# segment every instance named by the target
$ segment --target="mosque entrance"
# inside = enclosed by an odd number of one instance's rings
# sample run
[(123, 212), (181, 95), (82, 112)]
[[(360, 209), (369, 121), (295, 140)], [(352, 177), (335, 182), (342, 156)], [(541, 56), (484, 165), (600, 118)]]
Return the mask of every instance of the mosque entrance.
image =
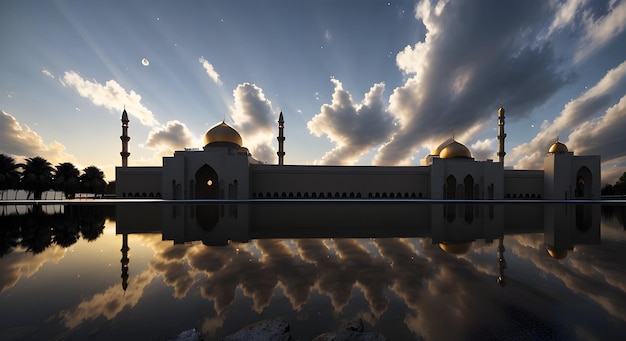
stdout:
[(220, 190), (219, 185), (218, 176), (215, 170), (210, 166), (205, 164), (196, 172), (195, 177), (195, 199), (220, 199)]
[(591, 199), (591, 179), (592, 179), (591, 175), (591, 171), (586, 167), (584, 166), (578, 170), (576, 177), (576, 181), (575, 198), (584, 199)]
[[(211, 167), (205, 164), (195, 173), (195, 199), (220, 199), (219, 179), (215, 170)], [(215, 227), (219, 221), (220, 215), (219, 205), (200, 205), (195, 207), (196, 213), (196, 222), (205, 230), (209, 231)]]

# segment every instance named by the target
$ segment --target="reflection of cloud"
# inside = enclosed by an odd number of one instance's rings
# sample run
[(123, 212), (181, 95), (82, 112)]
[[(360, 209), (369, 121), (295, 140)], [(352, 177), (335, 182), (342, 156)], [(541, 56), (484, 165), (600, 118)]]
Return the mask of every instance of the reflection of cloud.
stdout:
[(265, 270), (276, 274), (276, 277), (283, 287), (285, 294), (289, 299), (295, 310), (300, 310), (302, 306), (308, 301), (311, 289), (315, 283), (316, 275), (315, 266), (305, 262), (296, 254), (288, 248), (284, 241), (280, 240), (260, 240), (256, 242), (257, 248), (263, 253), (262, 262)]
[(149, 271), (145, 271), (132, 279), (133, 285), (129, 286), (126, 292), (122, 291), (119, 285), (113, 285), (101, 293), (96, 294), (89, 299), (80, 303), (74, 310), (68, 311), (60, 311), (59, 316), (68, 328), (73, 328), (79, 325), (85, 320), (92, 320), (102, 315), (109, 320), (113, 318), (126, 307), (134, 307), (143, 295), (145, 289), (152, 281), (156, 277), (157, 273)]
[(203, 334), (207, 334), (211, 337), (215, 336), (216, 331), (222, 327), (224, 322), (224, 320), (220, 317), (213, 318), (205, 317), (204, 321), (203, 322), (201, 330)]
[(28, 278), (37, 273), (44, 264), (49, 262), (53, 263), (57, 263), (64, 257), (66, 249), (53, 245), (43, 252), (38, 254), (35, 254), (18, 249), (4, 256), (0, 262), (0, 293), (12, 287), (18, 282), (20, 278), (24, 277)]
[[(564, 283), (567, 288), (574, 292), (585, 296), (600, 306), (610, 314), (626, 322), (626, 276), (623, 272), (621, 263), (617, 261), (626, 257), (623, 242), (614, 242), (610, 240), (602, 240), (602, 247), (592, 246), (576, 246), (576, 251), (569, 253), (567, 259), (563, 261), (558, 261), (548, 256), (543, 243), (542, 236), (538, 235), (534, 243), (530, 243), (519, 236), (508, 238), (508, 248), (518, 256), (529, 260), (538, 268), (545, 273), (555, 276)], [(593, 252), (583, 252), (588, 249)]]

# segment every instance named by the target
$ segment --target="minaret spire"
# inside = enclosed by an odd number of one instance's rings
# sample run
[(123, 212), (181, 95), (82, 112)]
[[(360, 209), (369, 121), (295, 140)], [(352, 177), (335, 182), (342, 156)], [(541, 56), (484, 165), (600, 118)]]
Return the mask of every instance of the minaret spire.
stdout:
[(498, 111), (498, 150), (497, 154), (499, 158), (499, 162), (504, 163), (504, 156), (506, 155), (505, 148), (505, 143), (506, 133), (504, 132), (505, 118), (505, 110), (501, 105)]
[(284, 142), (285, 138), (283, 134), (284, 126), (284, 120), (282, 110), (280, 113), (278, 122), (279, 134), (277, 138), (279, 147), (279, 151), (277, 152), (278, 158), (278, 163), (279, 165), (283, 165), (285, 152), (284, 151)]
[(129, 261), (128, 252), (130, 249), (128, 245), (128, 234), (124, 233), (123, 235), (121, 253), (122, 251), (121, 265), (121, 269), (122, 287), (125, 293), (128, 286), (128, 282), (129, 274), (128, 272), (129, 268)]
[(128, 165), (128, 158), (130, 154), (128, 151), (128, 143), (130, 139), (128, 135), (128, 125), (129, 121), (127, 112), (124, 107), (121, 120), (122, 122), (122, 136), (120, 136), (122, 143), (122, 150), (120, 154), (122, 158), (122, 167), (126, 168)]

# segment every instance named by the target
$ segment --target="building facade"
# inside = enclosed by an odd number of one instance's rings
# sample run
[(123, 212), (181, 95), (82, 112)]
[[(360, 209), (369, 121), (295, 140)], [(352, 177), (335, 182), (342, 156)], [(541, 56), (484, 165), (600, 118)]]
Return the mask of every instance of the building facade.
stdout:
[(243, 139), (237, 131), (222, 121), (204, 134), (204, 147), (200, 149), (186, 149), (164, 158), (162, 167), (128, 167), (128, 117), (125, 110), (122, 116), (122, 166), (116, 168), (117, 198), (159, 198), (173, 200), (213, 199), (236, 200), (277, 198), (338, 199), (449, 199), (466, 200), (539, 199), (559, 200), (582, 199), (600, 199), (600, 156), (577, 156), (558, 140), (547, 151), (543, 170), (516, 170), (504, 168), (504, 109), (500, 108), (498, 112), (499, 134), (498, 160), (476, 161), (467, 147), (453, 138), (446, 140), (421, 161), (421, 166), (344, 166), (284, 165), (284, 119), (281, 112), (278, 122), (279, 164), (268, 164), (257, 161), (243, 145)]

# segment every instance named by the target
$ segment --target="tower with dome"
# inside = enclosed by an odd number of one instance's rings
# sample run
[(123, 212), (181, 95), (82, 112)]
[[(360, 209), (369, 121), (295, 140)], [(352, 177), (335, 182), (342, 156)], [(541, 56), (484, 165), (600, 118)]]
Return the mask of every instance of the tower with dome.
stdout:
[(162, 166), (150, 167), (128, 166), (129, 119), (125, 109), (122, 116), (122, 166), (116, 168), (116, 194), (118, 198), (159, 198), (173, 200), (186, 199), (249, 200), (270, 198), (299, 199), (432, 199), (436, 200), (455, 199), (481, 200), (532, 199), (566, 200), (575, 199), (600, 199), (600, 157), (596, 155), (577, 156), (558, 140), (548, 148), (543, 169), (531, 170), (509, 169), (504, 167), (504, 107), (498, 109), (498, 160), (476, 161), (467, 147), (453, 137), (446, 140), (422, 160), (420, 166), (359, 166), (291, 165), (284, 162), (284, 118), (281, 111), (278, 121), (278, 164), (263, 163), (255, 159), (244, 145), (245, 139), (232, 127), (223, 121), (209, 129), (204, 136), (204, 147), (175, 151), (172, 156), (163, 157)]

